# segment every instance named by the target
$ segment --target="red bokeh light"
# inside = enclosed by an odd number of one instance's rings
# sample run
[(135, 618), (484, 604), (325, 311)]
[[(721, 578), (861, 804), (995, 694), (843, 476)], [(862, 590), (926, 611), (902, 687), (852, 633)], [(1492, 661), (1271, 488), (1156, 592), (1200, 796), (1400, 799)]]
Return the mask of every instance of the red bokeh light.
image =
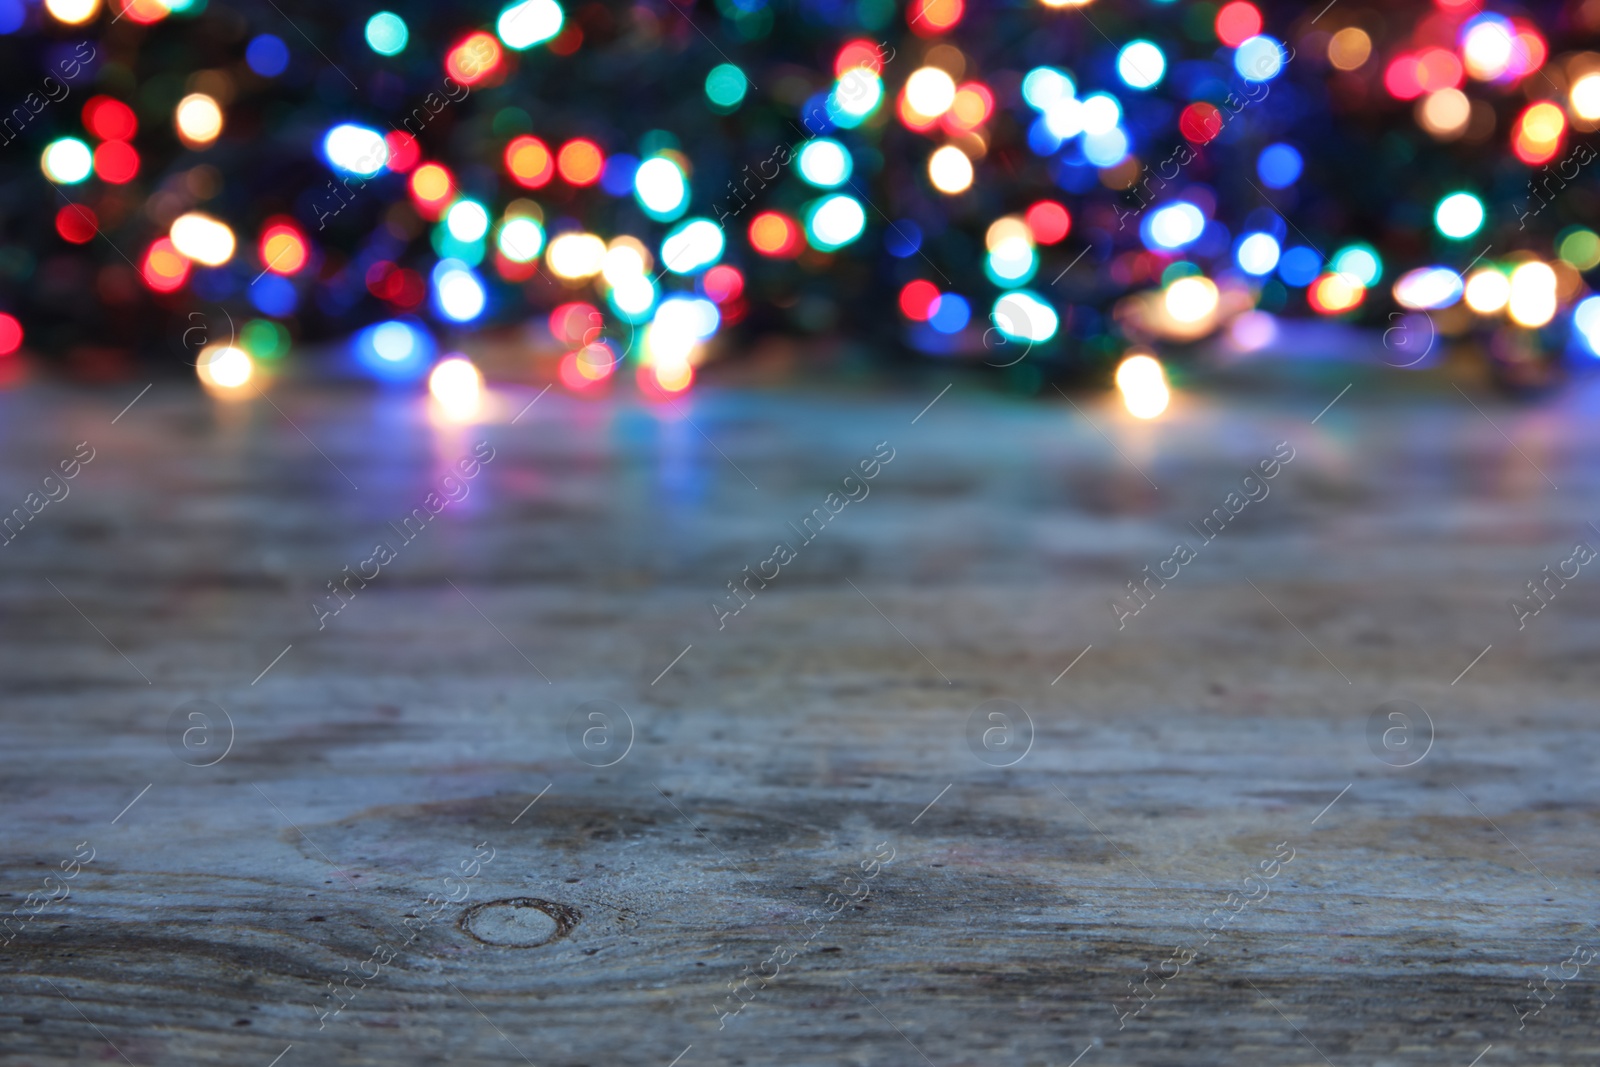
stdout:
[(604, 328), (604, 318), (594, 306), (581, 302), (574, 302), (557, 306), (550, 314), (548, 322), (552, 335), (565, 344), (579, 347), (592, 344), (599, 339)]
[(23, 329), (19, 321), (10, 314), (0, 313), (0, 356), (8, 356), (16, 352), (23, 340), (24, 334)]
[(875, 73), (881, 73), (883, 64), (880, 46), (875, 42), (864, 39), (849, 41), (839, 50), (835, 62), (835, 76), (843, 76), (849, 69), (866, 68)]
[(76, 244), (83, 244), (91, 241), (98, 231), (98, 220), (94, 211), (85, 205), (70, 204), (60, 209), (56, 216), (55, 224), (58, 234), (66, 241)]
[(899, 298), (899, 305), (903, 314), (914, 321), (925, 322), (931, 315), (940, 295), (938, 288), (929, 281), (918, 279), (907, 284), (901, 291)]
[(1184, 108), (1180, 115), (1179, 126), (1181, 134), (1189, 141), (1196, 144), (1205, 144), (1214, 139), (1221, 131), (1223, 124), (1221, 112), (1213, 105), (1203, 102), (1195, 102)]
[(403, 131), (393, 130), (383, 136), (389, 156), (386, 166), (391, 172), (404, 173), (414, 168), (420, 161), (420, 146), (412, 135)]
[(82, 111), (85, 127), (96, 137), (103, 140), (130, 140), (137, 131), (137, 120), (135, 114), (127, 104), (107, 96), (99, 95), (87, 101)]
[(93, 163), (95, 174), (104, 181), (113, 184), (122, 184), (132, 180), (138, 173), (140, 165), (140, 158), (133, 146), (124, 141), (106, 141), (96, 148), (93, 155)]
[(1422, 66), (1417, 57), (1410, 54), (1403, 54), (1394, 58), (1386, 69), (1384, 77), (1385, 88), (1394, 97), (1401, 100), (1412, 100), (1423, 93), (1422, 76)]
[(1070, 230), (1070, 214), (1064, 206), (1054, 201), (1045, 200), (1035, 203), (1025, 213), (1024, 220), (1035, 242), (1042, 245), (1054, 244), (1065, 238)]
[(1263, 25), (1261, 14), (1254, 5), (1243, 0), (1236, 0), (1221, 8), (1215, 19), (1215, 28), (1219, 41), (1227, 47), (1236, 48), (1246, 40), (1260, 33)]
[(725, 264), (713, 267), (700, 278), (700, 286), (705, 295), (717, 304), (723, 304), (737, 299), (743, 291), (744, 285), (743, 276), (737, 268)]

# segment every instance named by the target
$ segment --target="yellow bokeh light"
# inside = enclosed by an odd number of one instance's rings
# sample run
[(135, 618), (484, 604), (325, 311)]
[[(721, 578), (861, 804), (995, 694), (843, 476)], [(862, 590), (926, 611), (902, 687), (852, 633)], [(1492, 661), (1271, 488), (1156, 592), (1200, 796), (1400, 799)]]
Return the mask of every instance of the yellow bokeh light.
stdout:
[(428, 383), (430, 392), (448, 421), (462, 422), (471, 420), (481, 408), (483, 399), (483, 375), (469, 359), (459, 356), (443, 359), (431, 372)]
[(1202, 276), (1193, 275), (1176, 280), (1166, 290), (1164, 300), (1166, 311), (1176, 321), (1187, 324), (1199, 322), (1216, 312), (1219, 300), (1219, 293), (1215, 284), (1209, 279)]
[(191, 212), (181, 216), (173, 222), (169, 234), (173, 246), (188, 259), (206, 266), (221, 266), (232, 258), (236, 245), (234, 234), (226, 224), (199, 212)]
[(1572, 110), (1577, 117), (1587, 121), (1600, 121), (1600, 73), (1589, 73), (1577, 79), (1571, 87), (1569, 97)]
[(910, 76), (905, 87), (906, 100), (910, 107), (920, 115), (933, 118), (943, 114), (954, 104), (957, 88), (955, 82), (947, 71), (937, 67), (929, 66), (918, 69)]
[(100, 0), (45, 0), (45, 9), (58, 21), (71, 25), (76, 25), (86, 22), (95, 16), (100, 8)]
[(930, 159), (928, 168), (930, 180), (937, 190), (948, 195), (955, 195), (963, 192), (971, 186), (974, 176), (972, 164), (966, 154), (952, 144), (937, 149)]
[(546, 255), (550, 270), (559, 277), (576, 280), (592, 277), (603, 270), (607, 254), (607, 248), (603, 240), (594, 234), (582, 233), (567, 233), (555, 238), (549, 245)]
[(1510, 281), (1510, 298), (1507, 306), (1509, 317), (1519, 325), (1529, 328), (1541, 327), (1553, 319), (1557, 308), (1557, 281), (1555, 273), (1547, 264), (1535, 261), (1521, 264), (1513, 271)]
[(193, 93), (181, 99), (174, 113), (176, 129), (182, 142), (190, 148), (204, 147), (217, 139), (223, 129), (223, 116), (221, 108), (215, 99), (203, 93)]
[(1356, 27), (1347, 27), (1337, 32), (1330, 38), (1328, 46), (1328, 59), (1336, 69), (1348, 71), (1357, 69), (1365, 64), (1370, 56), (1372, 49), (1371, 39), (1365, 31)]
[(202, 350), (196, 365), (197, 375), (207, 389), (215, 393), (226, 394), (242, 388), (251, 380), (254, 370), (253, 360), (244, 350), (233, 346), (213, 345)]
[(1464, 300), (1470, 309), (1481, 315), (1494, 315), (1505, 309), (1510, 297), (1510, 282), (1500, 271), (1491, 267), (1485, 267), (1474, 272), (1468, 277), (1464, 292)]
[(1418, 103), (1418, 123), (1431, 135), (1438, 139), (1453, 139), (1465, 133), (1471, 116), (1471, 102), (1463, 92), (1454, 88), (1447, 88), (1429, 94)]
[(1117, 368), (1115, 381), (1127, 410), (1136, 418), (1151, 419), (1165, 411), (1170, 401), (1170, 393), (1162, 366), (1157, 360), (1147, 354), (1133, 354), (1124, 359)]
[(986, 249), (993, 254), (1010, 241), (1022, 240), (1031, 248), (1034, 242), (1032, 232), (1021, 218), (1016, 216), (1005, 216), (992, 223), (986, 233)]

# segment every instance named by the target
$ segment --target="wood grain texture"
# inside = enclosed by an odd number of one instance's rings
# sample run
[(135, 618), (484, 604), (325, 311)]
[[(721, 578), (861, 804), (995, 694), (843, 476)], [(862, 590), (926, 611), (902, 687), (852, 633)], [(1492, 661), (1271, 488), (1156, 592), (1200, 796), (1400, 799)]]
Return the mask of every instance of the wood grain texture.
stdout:
[[(0, 1064), (491, 1064), (684, 1066), (705, 1064), (1456, 1065), (1590, 1063), (1600, 1051), (1593, 964), (1550, 990), (1519, 1031), (1530, 981), (1557, 974), (1576, 946), (1600, 949), (1595, 921), (1597, 576), (1586, 567), (1519, 631), (1509, 602), (1582, 539), (1600, 547), (1592, 396), (1476, 412), (1451, 390), (1383, 400), (1386, 382), (1361, 379), (1313, 426), (1347, 378), (1266, 400), (1188, 396), (1161, 422), (1136, 425), (1108, 405), (1004, 400), (960, 384), (912, 424), (946, 380), (897, 395), (706, 390), (675, 410), (547, 396), (511, 425), (533, 393), (504, 396), (479, 427), (444, 427), (411, 399), (281, 385), (267, 404), (220, 405), (160, 384), (112, 426), (127, 398), (33, 391), (0, 395), (0, 492), (17, 504), (82, 440), (96, 456), (1, 552), (5, 915), (87, 841), (95, 857), (0, 950)], [(1433, 722), (1432, 748), (1413, 767), (1389, 767), (1369, 747), (1369, 716), (1392, 700), (1415, 701)], [(969, 745), (974, 708), (1011, 700), (1032, 720), (1031, 748), (1011, 767), (985, 764)], [(882, 441), (895, 456), (810, 544), (792, 530)], [(1208, 544), (1192, 530), (1282, 441), (1295, 458)], [(393, 530), (481, 440), (495, 455), (408, 545)], [(320, 630), (311, 604), (382, 540), (396, 556)], [(1122, 627), (1109, 603), (1184, 540), (1196, 556)], [(720, 629), (712, 604), (782, 541), (796, 557)], [(587, 750), (573, 711), (598, 700), (624, 709), (633, 739), (619, 720)], [(328, 984), (371, 970), (377, 945), (393, 953), (333, 1017)], [(233, 742), (225, 722), (174, 716), (193, 700), (225, 708)], [(1279, 845), (1294, 859), (1263, 876)]]

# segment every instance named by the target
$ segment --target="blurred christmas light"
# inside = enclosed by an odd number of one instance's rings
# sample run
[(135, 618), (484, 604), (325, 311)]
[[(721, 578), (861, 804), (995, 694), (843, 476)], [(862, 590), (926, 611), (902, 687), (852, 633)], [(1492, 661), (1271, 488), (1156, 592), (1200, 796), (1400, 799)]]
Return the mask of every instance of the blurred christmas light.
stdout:
[(174, 112), (175, 127), (181, 141), (189, 148), (203, 148), (211, 144), (221, 133), (224, 122), (222, 110), (215, 99), (204, 93), (193, 93), (180, 100)]
[(1225, 47), (1236, 48), (1252, 37), (1260, 34), (1263, 24), (1260, 12), (1254, 5), (1244, 0), (1235, 0), (1224, 5), (1217, 13), (1214, 26), (1218, 39)]
[(270, 220), (260, 239), (259, 256), (264, 270), (281, 275), (292, 275), (304, 268), (309, 259), (309, 245), (304, 235), (291, 220)]
[(334, 169), (361, 177), (372, 177), (384, 169), (388, 159), (388, 144), (377, 130), (362, 125), (346, 123), (334, 126), (323, 138), (323, 155)]
[(1149, 214), (1145, 223), (1141, 225), (1142, 234), (1148, 246), (1154, 249), (1173, 250), (1184, 247), (1199, 239), (1205, 227), (1204, 215), (1196, 205), (1183, 201), (1176, 201)]
[(1064, 206), (1057, 202), (1049, 200), (1043, 200), (1035, 203), (1027, 209), (1024, 218), (1033, 240), (1037, 243), (1047, 245), (1058, 243), (1069, 234), (1071, 223), (1070, 214)]
[(930, 66), (918, 69), (908, 78), (904, 90), (905, 98), (910, 107), (919, 115), (931, 119), (941, 116), (954, 102), (957, 87), (955, 82), (947, 72), (939, 68)]
[(151, 290), (160, 293), (174, 292), (185, 283), (190, 271), (190, 261), (177, 250), (169, 238), (163, 237), (153, 242), (147, 251), (141, 267), (141, 276)]
[(599, 180), (604, 164), (604, 158), (598, 146), (589, 140), (580, 138), (565, 143), (558, 153), (556, 167), (561, 176), (568, 184), (579, 187), (592, 185)]
[(923, 279), (917, 279), (908, 283), (901, 289), (898, 300), (900, 310), (907, 318), (917, 322), (926, 322), (930, 316), (936, 301), (941, 297), (937, 286)]
[(1461, 275), (1446, 267), (1434, 266), (1414, 269), (1401, 276), (1393, 286), (1393, 294), (1397, 303), (1406, 308), (1416, 310), (1436, 310), (1453, 305), (1463, 295), (1464, 287)]
[(948, 195), (957, 195), (967, 190), (973, 182), (974, 173), (970, 158), (954, 145), (947, 145), (934, 152), (929, 161), (928, 170), (930, 180), (937, 190)]
[[(445, 58), (445, 70), (448, 75), (464, 85), (471, 86), (483, 83), (497, 72), (501, 64), (503, 56), (499, 41), (493, 35), (480, 31), (469, 35), (448, 52)], [(543, 2), (553, 3), (553, 0), (529, 0), (530, 3)]]
[(1130, 414), (1139, 419), (1152, 419), (1163, 413), (1169, 405), (1170, 393), (1163, 368), (1159, 362), (1150, 355), (1137, 353), (1129, 355), (1121, 361), (1115, 373), (1115, 383)]
[(432, 278), (435, 307), (444, 318), (457, 323), (471, 322), (481, 316), (487, 303), (487, 294), (482, 282), (475, 272), (463, 261), (446, 258), (439, 261), (434, 268)]
[(1437, 205), (1434, 215), (1435, 226), (1441, 234), (1450, 239), (1461, 240), (1474, 235), (1482, 227), (1485, 217), (1483, 203), (1475, 196), (1464, 191), (1445, 196)]
[(1349, 275), (1342, 273), (1329, 273), (1321, 276), (1314, 281), (1307, 292), (1307, 303), (1317, 312), (1330, 315), (1343, 313), (1359, 306), (1365, 298), (1365, 288)]
[(13, 316), (7, 313), (0, 313), (0, 356), (8, 356), (14, 354), (20, 347), (24, 338), (24, 331), (20, 322)]
[(528, 263), (536, 260), (544, 246), (545, 235), (543, 228), (536, 219), (525, 217), (516, 217), (505, 220), (500, 226), (496, 241), (499, 251), (508, 259), (516, 263)]
[(688, 201), (687, 183), (682, 169), (671, 159), (658, 156), (643, 161), (634, 175), (634, 190), (636, 198), (647, 214), (656, 221), (663, 222), (675, 220), (686, 209)]
[(496, 32), (507, 47), (521, 51), (554, 38), (561, 32), (564, 21), (564, 12), (556, 0), (526, 0), (520, 3), (514, 3), (503, 10), (496, 23)]
[(233, 232), (225, 223), (199, 212), (189, 212), (175, 219), (168, 234), (173, 247), (180, 253), (192, 261), (207, 266), (221, 266), (231, 259), (235, 250), (235, 238)]
[(1271, 273), (1277, 266), (1280, 256), (1280, 246), (1278, 240), (1270, 234), (1262, 232), (1246, 234), (1239, 242), (1235, 254), (1236, 261), (1240, 268), (1250, 274), (1260, 276)]
[(403, 51), (408, 43), (409, 33), (407, 25), (402, 17), (392, 12), (382, 11), (370, 17), (365, 26), (364, 33), (366, 42), (373, 51), (384, 56), (394, 56)]
[(1331, 64), (1340, 71), (1349, 71), (1358, 69), (1366, 63), (1372, 51), (1372, 43), (1368, 33), (1357, 27), (1346, 27), (1333, 34), (1328, 43), (1328, 57)]
[(137, 131), (137, 121), (134, 111), (125, 103), (107, 96), (95, 96), (86, 103), (82, 113), (85, 126), (95, 137), (109, 141), (130, 141)]
[(795, 221), (778, 212), (768, 211), (756, 215), (751, 221), (748, 232), (749, 241), (754, 249), (762, 255), (773, 257), (784, 257), (794, 255), (800, 248), (800, 231)]
[(1177, 280), (1167, 287), (1164, 296), (1164, 305), (1167, 313), (1179, 323), (1192, 324), (1206, 319), (1216, 312), (1219, 301), (1219, 292), (1214, 282), (1204, 276), (1192, 275)]
[(76, 138), (66, 137), (49, 142), (41, 156), (41, 167), (46, 177), (59, 184), (75, 184), (85, 181), (93, 171), (93, 155), (86, 143)]
[(850, 177), (852, 166), (851, 156), (841, 143), (830, 138), (818, 138), (807, 142), (800, 150), (798, 163), (801, 176), (807, 183), (818, 188), (829, 189), (838, 187)]
[(213, 345), (205, 348), (200, 352), (196, 365), (197, 375), (204, 386), (214, 393), (230, 393), (243, 388), (252, 378), (254, 371), (254, 363), (250, 355), (241, 349), (230, 345)]
[(1119, 78), (1129, 87), (1138, 90), (1146, 90), (1152, 88), (1160, 82), (1165, 73), (1166, 59), (1160, 48), (1149, 40), (1135, 40), (1124, 46), (1117, 54), (1116, 67)]
[(433, 359), (435, 348), (432, 337), (419, 327), (409, 322), (398, 320), (387, 320), (368, 327), (358, 333), (352, 343), (352, 350), (358, 362), (374, 377), (389, 381), (413, 381), (421, 377)]
[(815, 202), (807, 209), (805, 222), (807, 238), (814, 248), (826, 252), (836, 250), (856, 240), (865, 228), (865, 213), (859, 201), (849, 195), (837, 194)]
[(125, 141), (107, 141), (96, 147), (93, 154), (93, 165), (96, 176), (110, 184), (124, 184), (133, 180), (138, 174), (140, 167), (139, 153)]
[(1242, 78), (1251, 82), (1261, 82), (1273, 79), (1282, 71), (1285, 60), (1282, 46), (1275, 38), (1265, 35), (1256, 35), (1242, 42), (1235, 51), (1234, 68)]
[(440, 361), (429, 374), (428, 385), (429, 391), (448, 421), (469, 421), (477, 415), (482, 405), (483, 379), (481, 372), (469, 359), (459, 355), (452, 355)]
[(1382, 273), (1382, 262), (1375, 248), (1365, 243), (1357, 243), (1346, 246), (1333, 254), (1330, 265), (1332, 270), (1362, 287), (1370, 288), (1380, 280)]
[(1056, 334), (1059, 324), (1059, 317), (1053, 308), (1036, 294), (1027, 290), (1019, 289), (1001, 295), (996, 301), (991, 312), (991, 320), (999, 332), (1009, 340), (1033, 343), (1044, 343)]
[(1482, 315), (1497, 314), (1505, 309), (1510, 299), (1511, 291), (1510, 281), (1500, 270), (1490, 267), (1484, 267), (1473, 272), (1466, 281), (1463, 298), (1470, 309)]
[(1513, 139), (1513, 150), (1519, 159), (1532, 167), (1547, 162), (1559, 152), (1566, 127), (1566, 118), (1561, 108), (1546, 100), (1531, 105), (1522, 112), (1514, 126)]
[(738, 67), (730, 63), (725, 63), (712, 68), (704, 83), (705, 94), (713, 109), (724, 113), (734, 111), (743, 100), (748, 89), (748, 79)]
[(75, 25), (87, 22), (99, 12), (101, 0), (45, 0), (44, 7), (56, 20), (69, 25)]
[(1534, 261), (1521, 263), (1513, 270), (1510, 280), (1510, 294), (1507, 310), (1509, 317), (1518, 325), (1529, 328), (1541, 327), (1553, 319), (1557, 309), (1557, 279), (1554, 271), (1545, 263)]
[(664, 239), (661, 246), (661, 262), (667, 270), (677, 274), (693, 274), (713, 264), (721, 257), (724, 247), (723, 230), (709, 219), (696, 218), (687, 220), (672, 229)]
[(592, 277), (602, 270), (607, 252), (606, 245), (600, 237), (589, 233), (564, 233), (550, 241), (546, 255), (547, 263), (552, 273), (564, 279), (579, 280)]
[(290, 57), (289, 51), (282, 39), (272, 34), (262, 34), (252, 39), (246, 50), (246, 62), (253, 72), (263, 77), (271, 78), (282, 74), (287, 67)]
[(74, 244), (84, 244), (92, 240), (98, 231), (98, 220), (93, 210), (84, 205), (70, 204), (61, 208), (56, 216), (55, 224), (58, 234), (65, 240)]
[(1591, 72), (1578, 78), (1572, 83), (1569, 94), (1569, 99), (1573, 112), (1577, 117), (1590, 122), (1600, 121), (1600, 72)]

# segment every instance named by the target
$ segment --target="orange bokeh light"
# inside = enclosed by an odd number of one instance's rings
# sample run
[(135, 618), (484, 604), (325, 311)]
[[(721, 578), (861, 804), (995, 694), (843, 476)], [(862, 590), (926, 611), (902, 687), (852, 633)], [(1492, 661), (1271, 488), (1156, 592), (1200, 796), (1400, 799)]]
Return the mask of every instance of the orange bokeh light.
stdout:
[(409, 182), (411, 194), (419, 212), (429, 219), (435, 219), (441, 214), (443, 209), (455, 196), (455, 183), (449, 171), (438, 163), (427, 163), (416, 169)]
[(556, 165), (563, 179), (574, 186), (587, 186), (597, 181), (603, 168), (604, 158), (599, 148), (593, 142), (583, 139), (568, 141), (560, 150)]
[(519, 136), (510, 142), (505, 151), (505, 165), (512, 179), (525, 188), (539, 188), (548, 183), (554, 172), (554, 162), (550, 151), (542, 141), (532, 136)]
[(262, 234), (259, 249), (260, 260), (265, 270), (282, 275), (292, 275), (304, 268), (309, 258), (309, 248), (306, 239), (297, 226), (287, 220), (269, 220), (269, 224)]
[(175, 291), (186, 282), (190, 269), (190, 261), (177, 250), (169, 238), (163, 237), (152, 243), (145, 256), (141, 271), (144, 280), (148, 287), (157, 292), (164, 293)]
[(931, 36), (945, 32), (957, 24), (964, 14), (964, 0), (914, 0), (907, 9), (908, 25), (911, 30), (921, 36)]
[(752, 246), (758, 253), (772, 257), (788, 257), (797, 253), (799, 246), (799, 229), (794, 220), (778, 212), (768, 211), (754, 216), (749, 227), (749, 239)]
[(491, 34), (479, 31), (470, 35), (448, 52), (445, 63), (447, 74), (467, 86), (481, 83), (499, 68), (503, 55), (499, 41)]

